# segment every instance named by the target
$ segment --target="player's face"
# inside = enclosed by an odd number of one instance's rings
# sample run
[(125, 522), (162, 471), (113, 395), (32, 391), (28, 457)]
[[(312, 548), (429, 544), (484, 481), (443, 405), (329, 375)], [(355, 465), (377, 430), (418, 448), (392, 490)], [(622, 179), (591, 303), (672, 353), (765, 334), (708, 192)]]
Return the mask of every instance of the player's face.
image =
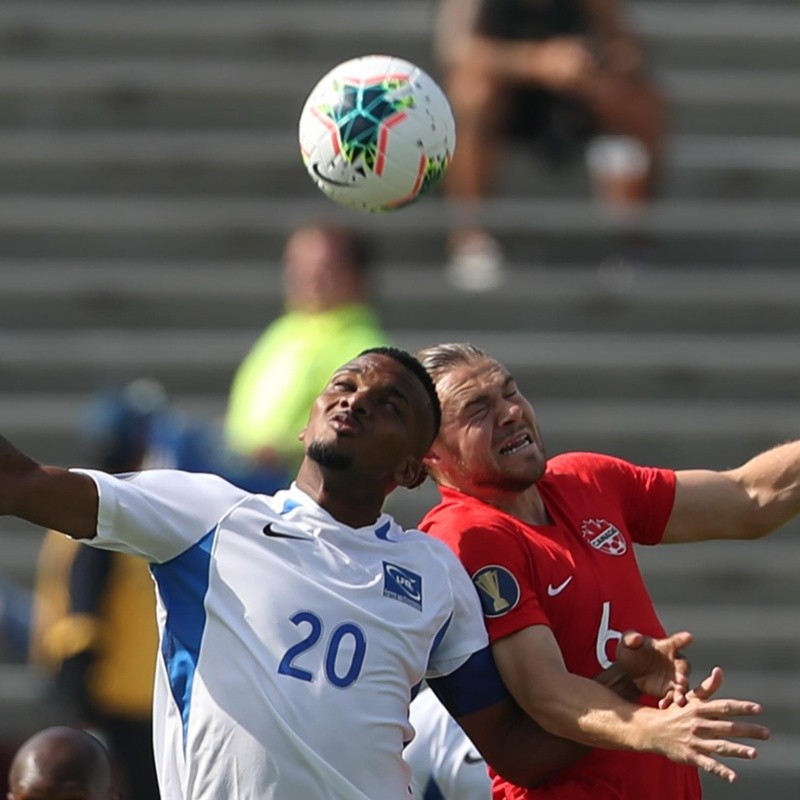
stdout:
[(546, 457), (535, 414), (531, 405), (519, 391), (513, 377), (504, 366), (488, 357), (474, 363), (461, 365), (436, 383), (442, 404), (442, 422), (439, 433), (426, 461), (440, 482), (479, 497), (488, 499), (498, 492), (520, 492), (535, 483), (544, 472)]
[(343, 257), (339, 247), (323, 230), (307, 229), (295, 233), (288, 242), (284, 256), (284, 287), (286, 304), (289, 309), (311, 313), (319, 313), (352, 301), (356, 292), (354, 271), (342, 261)]
[(308, 456), (324, 468), (336, 471), (353, 471), (389, 485), (394, 483), (409, 484), (399, 473), (406, 469), (415, 472), (433, 437), (433, 412), (426, 392), (416, 376), (394, 359), (380, 354), (369, 354), (358, 358), (339, 369), (316, 400), (311, 412), (308, 425), (301, 436)]

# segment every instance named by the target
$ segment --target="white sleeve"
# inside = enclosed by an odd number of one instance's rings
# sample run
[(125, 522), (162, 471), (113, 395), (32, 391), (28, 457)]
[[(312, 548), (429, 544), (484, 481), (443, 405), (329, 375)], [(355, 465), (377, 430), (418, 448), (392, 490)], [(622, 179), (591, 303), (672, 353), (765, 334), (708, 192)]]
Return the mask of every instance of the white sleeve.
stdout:
[(441, 632), (430, 654), (426, 678), (435, 678), (450, 674), (464, 663), (474, 653), (487, 647), (489, 642), (477, 593), (466, 571), (457, 558), (444, 543), (435, 540), (431, 542), (439, 548), (437, 554), (447, 567), (453, 598), (453, 613), (445, 629)]
[(95, 538), (83, 541), (91, 546), (133, 554), (156, 563), (168, 561), (191, 547), (213, 528), (230, 509), (250, 495), (215, 475), (196, 474), (170, 470), (150, 470), (119, 476), (92, 470), (73, 470), (86, 474), (95, 481), (99, 497), (97, 531)]

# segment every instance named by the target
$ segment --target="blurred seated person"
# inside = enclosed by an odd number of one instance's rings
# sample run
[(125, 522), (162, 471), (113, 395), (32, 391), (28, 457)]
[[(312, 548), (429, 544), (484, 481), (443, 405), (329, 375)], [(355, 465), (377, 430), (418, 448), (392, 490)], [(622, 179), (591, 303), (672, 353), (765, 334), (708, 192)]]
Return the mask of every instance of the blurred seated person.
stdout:
[(663, 98), (646, 73), (642, 48), (632, 30), (626, 25), (618, 0), (442, 0), (437, 31), (437, 56), (443, 69), (445, 89), (453, 107), (458, 133), (457, 151), (445, 177), (445, 192), (455, 215), (449, 239), (448, 276), (457, 287), (469, 290), (491, 289), (502, 281), (503, 252), (499, 244), (480, 222), (481, 202), (491, 194), (507, 140), (525, 141), (551, 163), (565, 162), (592, 142), (587, 159), (598, 199), (614, 208), (636, 209), (653, 196), (661, 163), (665, 111)]
[(268, 326), (239, 366), (231, 387), (226, 423), (227, 441), (232, 449), (289, 476), (293, 475), (302, 459), (303, 447), (297, 436), (305, 425), (314, 399), (340, 364), (349, 360), (365, 349), (388, 343), (376, 315), (367, 302), (369, 254), (366, 242), (348, 228), (324, 224), (311, 224), (297, 229), (288, 237), (283, 256), (283, 281), (285, 313)]

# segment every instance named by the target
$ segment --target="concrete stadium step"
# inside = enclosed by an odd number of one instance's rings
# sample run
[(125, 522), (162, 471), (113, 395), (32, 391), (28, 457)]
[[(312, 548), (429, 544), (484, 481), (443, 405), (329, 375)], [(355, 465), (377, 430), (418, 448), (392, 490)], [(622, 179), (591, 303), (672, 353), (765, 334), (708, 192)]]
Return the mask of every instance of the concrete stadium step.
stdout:
[(403, 4), (341, 0), (334, 5), (323, 0), (261, 3), (243, 2), (122, 3), (90, 2), (73, 2), (67, 5), (51, 0), (4, 2), (0, 8), (0, 36), (18, 52), (36, 53), (81, 54), (113, 52), (154, 55), (165, 54), (246, 55), (266, 52), (294, 56), (312, 46), (314, 54), (326, 56), (346, 52), (352, 55), (364, 52), (396, 52), (416, 49), (430, 59), (434, 6), (425, 0), (407, 0)]
[[(127, 372), (103, 371), (98, 376), (88, 379), (80, 389), (71, 393), (65, 390), (21, 395), (0, 394), (0, 412), (4, 421), (4, 433), (14, 444), (40, 462), (68, 467), (76, 466), (85, 461), (79, 434), (81, 419), (93, 392), (144, 375), (139, 369), (133, 369)], [(225, 412), (225, 394), (204, 395), (195, 393), (183, 394), (168, 386), (175, 407), (192, 418), (214, 424)], [(9, 528), (9, 521), (4, 521), (3, 529)]]
[(70, 712), (54, 701), (50, 685), (46, 676), (39, 672), (24, 665), (8, 664), (0, 664), (0, 708), (4, 709), (0, 717), (0, 738), (7, 742), (22, 742), (29, 736), (47, 727), (60, 724), (71, 717)]
[[(44, 534), (44, 529), (10, 517), (4, 517), (0, 526), (0, 544), (3, 548), (4, 555), (2, 573), (2, 580), (11, 581), (28, 590), (33, 590), (38, 555)], [(2, 642), (0, 642), (0, 652), (2, 647)]]
[[(0, 245), (7, 257), (82, 259), (108, 257), (155, 259), (278, 259), (287, 229), (315, 217), (336, 219), (364, 230), (375, 238), (381, 259), (429, 261), (443, 257), (448, 215), (455, 212), (434, 196), (396, 213), (380, 215), (353, 214), (336, 207), (309, 183), (308, 198), (277, 199), (172, 197), (0, 195)], [(769, 267), (800, 264), (800, 206), (797, 202), (741, 201), (677, 201), (656, 203), (639, 215), (616, 215), (588, 200), (540, 200), (496, 198), (486, 204), (482, 218), (507, 249), (510, 260), (522, 263), (594, 263), (632, 249), (657, 264), (684, 263), (731, 266), (758, 263)]]
[[(770, 759), (777, 759), (779, 751), (772, 752), (773, 743), (780, 750), (782, 741), (788, 742), (789, 737), (797, 736), (796, 721), (800, 712), (800, 701), (795, 687), (799, 676), (797, 670), (746, 670), (733, 665), (726, 669), (724, 663), (725, 679), (720, 696), (735, 697), (754, 700), (762, 704), (764, 710), (763, 719), (773, 732), (773, 738), (770, 743), (763, 746), (762, 754)], [(698, 680), (701, 676), (699, 670), (693, 669), (693, 677)], [(775, 769), (774, 760), (768, 769)], [(686, 651), (691, 660), (691, 648)], [(795, 765), (800, 774), (800, 764)], [(767, 766), (762, 764), (761, 769), (766, 770)]]
[(658, 607), (663, 603), (701, 603), (712, 598), (761, 605), (766, 609), (774, 604), (793, 605), (800, 603), (800, 594), (797, 587), (797, 572), (800, 565), (800, 522), (795, 520), (765, 539), (757, 541), (716, 541), (673, 546), (637, 547), (636, 554), (643, 576)]
[[(113, 127), (148, 126), (185, 127), (190, 124), (210, 127), (293, 128), (309, 91), (331, 65), (329, 61), (310, 61), (307, 56), (291, 64), (284, 58), (160, 57), (142, 58), (106, 55), (95, 57), (5, 57), (0, 60), (0, 125), (76, 127), (95, 126)], [(800, 124), (795, 110), (800, 94), (794, 71), (786, 67), (759, 71), (670, 67), (661, 71), (660, 78), (670, 99), (673, 114), (669, 125), (676, 133), (702, 133), (730, 131), (753, 135), (798, 135)]]
[(654, 62), (656, 78), (661, 68), (679, 64), (700, 67), (721, 67), (747, 64), (756, 68), (779, 67), (795, 64), (798, 56), (797, 43), (800, 36), (800, 13), (795, 3), (786, 2), (737, 2), (721, 5), (717, 2), (628, 2), (625, 7), (634, 27), (643, 38), (649, 58)]
[[(485, 332), (519, 331), (525, 337), (536, 332), (603, 334), (622, 333), (715, 334), (795, 336), (800, 332), (800, 271), (752, 267), (714, 270), (688, 266), (617, 269), (567, 265), (557, 268), (510, 266), (505, 283), (495, 291), (477, 294), (454, 291), (446, 282), (442, 264), (377, 263), (372, 281), (373, 301), (386, 328), (397, 331), (419, 329), (434, 337), (470, 334), (479, 340)], [(0, 260), (0, 316), (7, 331), (89, 327), (168, 330), (201, 326), (210, 333), (216, 330), (256, 332), (282, 311), (282, 292), (278, 262), (214, 262), (133, 261), (120, 259), (91, 262)]]
[[(276, 52), (292, 54), (312, 43), (315, 55), (328, 58), (331, 64), (343, 53), (396, 52), (421, 64), (430, 63), (436, 7), (428, 1), (408, 0), (402, 4), (346, 0), (333, 5), (319, 1), (263, 4), (230, 2), (223, 7), (216, 3), (125, 3), (71, 2), (25, 2), (5, 2), (0, 9), (0, 35), (8, 50), (29, 53), (85, 54), (106, 52), (159, 54), (198, 53), (213, 55)], [(655, 55), (656, 64), (669, 63), (716, 65), (727, 63), (794, 64), (800, 39), (800, 15), (790, 3), (772, 4), (769, 15), (761, 12), (762, 4), (732, 3), (721, 14), (715, 3), (636, 2), (627, 4), (627, 13)], [(317, 36), (320, 29), (326, 30), (326, 37)]]
[[(404, 329), (386, 331), (393, 341), (412, 350), (441, 341), (474, 341), (509, 366), (522, 386), (536, 387), (536, 396), (544, 400), (578, 397), (590, 390), (594, 400), (625, 401), (658, 397), (664, 400), (686, 400), (756, 402), (765, 399), (789, 402), (800, 394), (800, 335), (763, 336), (603, 333), (531, 333), (486, 331), (477, 337), (474, 329), (463, 329), (434, 331)], [(98, 328), (46, 332), (20, 330), (0, 342), (0, 366), (6, 374), (6, 391), (27, 392), (59, 388), (77, 390), (94, 376), (136, 369), (172, 383), (178, 391), (219, 391), (226, 388), (233, 369), (260, 331), (256, 330), (208, 330), (201, 328), (179, 330)]]
[(717, 664), (735, 664), (738, 670), (800, 670), (800, 604), (793, 604), (764, 606), (739, 604), (734, 601), (697, 605), (660, 603), (657, 609), (666, 630), (690, 629), (695, 637), (692, 647), (692, 659), (701, 673)]
[[(300, 158), (295, 131), (219, 131), (199, 130), (161, 131), (101, 130), (65, 131), (43, 130), (0, 130), (0, 184), (3, 192), (164, 194), (171, 195), (202, 193), (239, 196), (308, 193), (309, 181)], [(765, 136), (676, 136), (668, 141), (662, 198), (714, 196), (779, 199), (800, 197), (800, 143), (792, 138)], [(500, 173), (502, 193), (547, 198), (589, 195), (590, 187), (585, 168), (578, 160), (565, 169), (549, 168), (522, 147), (515, 148)]]

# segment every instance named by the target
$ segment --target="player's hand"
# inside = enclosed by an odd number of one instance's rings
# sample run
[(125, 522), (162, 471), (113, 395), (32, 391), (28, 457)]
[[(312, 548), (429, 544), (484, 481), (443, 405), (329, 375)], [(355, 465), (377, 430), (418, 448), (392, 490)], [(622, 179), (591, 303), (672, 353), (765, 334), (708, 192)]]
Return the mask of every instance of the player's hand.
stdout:
[(770, 738), (770, 731), (762, 725), (730, 719), (739, 716), (753, 716), (761, 713), (762, 707), (755, 702), (732, 699), (713, 699), (713, 695), (722, 686), (723, 674), (719, 668), (714, 668), (698, 687), (688, 693), (686, 705), (681, 706), (674, 704), (668, 708), (651, 712), (661, 718), (655, 738), (659, 741), (653, 752), (658, 752), (676, 762), (695, 766), (728, 782), (734, 782), (737, 776), (734, 770), (717, 760), (720, 756), (748, 759), (757, 757), (757, 748), (731, 740), (741, 738), (764, 740)]
[(665, 708), (674, 703), (684, 706), (689, 688), (690, 664), (683, 656), (681, 651), (693, 642), (690, 632), (682, 631), (660, 639), (655, 639), (633, 630), (628, 630), (623, 635), (617, 647), (616, 660), (641, 692), (660, 699), (660, 706)]

